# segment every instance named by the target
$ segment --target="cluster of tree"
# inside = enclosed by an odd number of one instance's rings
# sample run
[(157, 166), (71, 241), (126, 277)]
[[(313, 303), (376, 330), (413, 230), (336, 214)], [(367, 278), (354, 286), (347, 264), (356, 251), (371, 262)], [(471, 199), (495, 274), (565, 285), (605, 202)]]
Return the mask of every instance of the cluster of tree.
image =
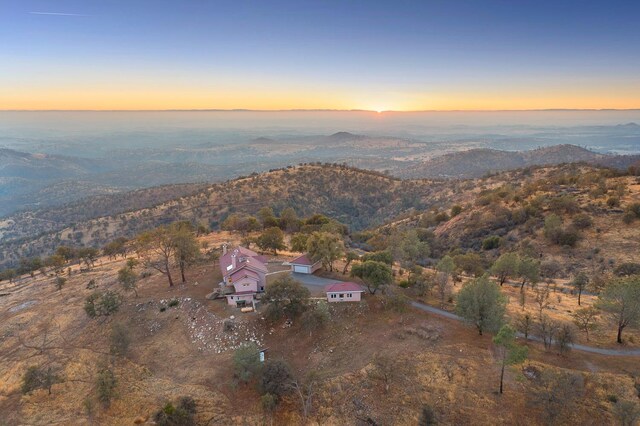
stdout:
[(514, 252), (508, 252), (503, 254), (495, 261), (490, 270), (491, 274), (496, 277), (501, 287), (508, 279), (519, 279), (521, 289), (524, 289), (525, 285), (535, 285), (540, 279), (540, 263), (536, 260), (528, 256), (524, 256)]
[(154, 269), (166, 275), (170, 286), (174, 285), (173, 278), (171, 272), (174, 267), (178, 266), (182, 282), (186, 282), (185, 272), (187, 268), (195, 263), (200, 257), (200, 248), (196, 239), (194, 226), (189, 222), (183, 221), (159, 227), (153, 230), (137, 235), (135, 242), (135, 250), (145, 267)]
[(66, 265), (73, 262), (84, 263), (87, 268), (92, 268), (99, 254), (99, 250), (91, 247), (81, 247), (77, 248), (63, 245), (58, 247), (54, 254), (43, 259), (39, 257), (25, 258), (21, 258), (17, 268), (9, 268), (0, 272), (0, 281), (5, 280), (13, 281), (17, 277), (24, 274), (30, 274), (33, 278), (38, 271), (43, 275), (47, 275), (47, 269), (49, 269), (57, 274), (61, 273)]
[(322, 328), (328, 323), (330, 316), (326, 302), (310, 303), (310, 291), (299, 282), (288, 276), (267, 285), (261, 301), (267, 304), (265, 316), (268, 320), (274, 322), (285, 318), (290, 321), (300, 318), (300, 321), (303, 328), (311, 333)]
[(285, 232), (290, 233), (298, 232), (303, 227), (307, 225), (309, 220), (300, 219), (294, 209), (290, 207), (284, 208), (278, 217), (271, 207), (262, 207), (255, 216), (244, 213), (232, 213), (223, 221), (221, 227), (225, 230), (240, 232), (244, 237), (247, 233), (272, 228), (278, 228)]
[(118, 257), (126, 258), (127, 254), (129, 250), (129, 241), (123, 237), (119, 237), (108, 243), (103, 247), (102, 252), (106, 256), (110, 259), (114, 259)]

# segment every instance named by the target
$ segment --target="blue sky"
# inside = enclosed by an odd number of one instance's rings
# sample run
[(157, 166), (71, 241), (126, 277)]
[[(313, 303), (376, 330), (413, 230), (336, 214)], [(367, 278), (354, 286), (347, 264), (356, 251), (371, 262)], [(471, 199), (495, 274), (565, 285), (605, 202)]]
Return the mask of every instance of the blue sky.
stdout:
[(0, 1), (0, 99), (0, 108), (119, 108), (220, 108), (293, 109), (298, 108), (431, 109), (640, 108), (640, 1), (431, 1), (409, 2), (337, 1), (259, 1), (255, 2), (185, 1)]

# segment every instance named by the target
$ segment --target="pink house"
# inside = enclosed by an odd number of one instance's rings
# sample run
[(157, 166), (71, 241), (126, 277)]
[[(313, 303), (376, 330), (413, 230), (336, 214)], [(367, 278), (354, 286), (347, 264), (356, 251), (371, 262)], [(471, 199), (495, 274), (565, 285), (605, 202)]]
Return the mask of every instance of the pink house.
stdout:
[(325, 287), (328, 302), (348, 302), (346, 301), (360, 302), (363, 291), (360, 285), (352, 282), (339, 282), (337, 283), (330, 284)]
[(291, 271), (295, 273), (312, 274), (321, 267), (321, 261), (313, 262), (307, 254), (304, 254), (289, 262), (289, 264), (291, 267)]
[(264, 291), (266, 283), (267, 265), (267, 258), (252, 251), (246, 248), (240, 246), (232, 250), (223, 254), (220, 258), (220, 269), (224, 280), (219, 284), (224, 287), (228, 304), (241, 307), (241, 306), (253, 304), (256, 294)]

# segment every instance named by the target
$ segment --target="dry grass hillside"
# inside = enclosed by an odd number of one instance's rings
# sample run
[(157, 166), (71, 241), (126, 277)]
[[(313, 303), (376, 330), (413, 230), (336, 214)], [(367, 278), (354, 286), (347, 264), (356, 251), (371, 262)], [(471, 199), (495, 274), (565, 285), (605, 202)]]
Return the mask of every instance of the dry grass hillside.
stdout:
[[(384, 295), (367, 296), (361, 304), (336, 304), (330, 307), (331, 320), (326, 328), (310, 333), (295, 322), (292, 327), (265, 323), (260, 312), (244, 314), (220, 301), (207, 300), (205, 296), (221, 278), (215, 261), (206, 261), (188, 270), (187, 283), (169, 287), (164, 276), (155, 273), (139, 282), (139, 298), (128, 292), (118, 313), (106, 319), (89, 319), (83, 309), (85, 298), (95, 290), (86, 288), (92, 279), (99, 290), (121, 291), (115, 276), (126, 260), (111, 261), (101, 257), (92, 270), (82, 272), (75, 266), (65, 285), (58, 291), (51, 276), (24, 277), (15, 283), (0, 282), (0, 424), (63, 425), (103, 424), (107, 425), (150, 424), (153, 414), (167, 402), (189, 395), (196, 400), (196, 424), (315, 424), (319, 425), (370, 424), (415, 425), (424, 407), (429, 406), (440, 424), (526, 425), (537, 424), (613, 424), (618, 420), (615, 401), (637, 401), (640, 378), (640, 366), (635, 359), (591, 355), (575, 351), (563, 357), (543, 350), (538, 344), (529, 343), (529, 360), (519, 367), (507, 368), (505, 394), (498, 395), (499, 368), (490, 336), (479, 337), (476, 331), (454, 321), (411, 309), (398, 312), (386, 308)], [(287, 395), (272, 415), (264, 412), (255, 385), (234, 384), (231, 359), (234, 348), (249, 340), (267, 348), (268, 359), (285, 359), (299, 378), (314, 370), (320, 378), (308, 418), (304, 420), (297, 395)], [(60, 379), (51, 389), (20, 393), (22, 377), (31, 365), (51, 365)], [(116, 391), (109, 407), (97, 400), (97, 373), (109, 365), (116, 378)], [(118, 324), (124, 326), (132, 342), (124, 356), (109, 356), (109, 341), (112, 328)], [(233, 238), (228, 234), (211, 233), (203, 238), (211, 247)], [(237, 324), (231, 332), (223, 330), (223, 320), (235, 314)], [(386, 360), (392, 366), (384, 380), (377, 360)]]
[[(554, 167), (534, 168), (508, 172), (481, 179), (455, 182), (446, 193), (447, 204), (438, 217), (435, 211), (420, 212), (386, 224), (366, 236), (379, 235), (375, 240), (381, 240), (399, 229), (417, 229), (425, 232), (431, 245), (433, 257), (438, 258), (447, 253), (478, 253), (486, 269), (502, 252), (517, 251), (538, 259), (544, 263), (556, 267), (557, 273), (554, 277), (570, 277), (579, 271), (587, 271), (591, 274), (609, 273), (623, 262), (640, 262), (640, 220), (624, 220), (629, 207), (640, 202), (640, 179), (635, 176), (621, 176), (608, 170), (584, 165), (563, 165)], [(576, 241), (557, 242), (545, 237), (545, 220), (552, 215), (558, 216), (562, 223), (561, 228)], [(496, 247), (482, 246), (488, 238), (496, 238)], [(451, 214), (452, 206), (459, 206), (462, 211), (456, 215)]]
[[(143, 230), (177, 220), (188, 220), (215, 228), (228, 215), (233, 212), (255, 213), (263, 206), (272, 206), (276, 212), (291, 206), (302, 216), (317, 213), (326, 214), (357, 229), (379, 224), (406, 211), (433, 207), (444, 201), (439, 193), (448, 184), (428, 181), (403, 181), (374, 172), (335, 165), (305, 165), (276, 170), (262, 174), (256, 174), (224, 183), (211, 185), (188, 196), (172, 199), (153, 206), (100, 217), (89, 220), (74, 220), (83, 217), (81, 211), (94, 208), (78, 204), (68, 210), (58, 209), (60, 216), (55, 217), (48, 215), (33, 217), (26, 213), (17, 218), (6, 219), (0, 226), (5, 238), (0, 250), (0, 262), (15, 262), (18, 258), (49, 254), (60, 244), (100, 246), (119, 236), (131, 237)], [(125, 204), (136, 204), (135, 197), (143, 199), (149, 191), (144, 189), (138, 197), (134, 192)], [(119, 204), (118, 199), (112, 199), (113, 203)]]

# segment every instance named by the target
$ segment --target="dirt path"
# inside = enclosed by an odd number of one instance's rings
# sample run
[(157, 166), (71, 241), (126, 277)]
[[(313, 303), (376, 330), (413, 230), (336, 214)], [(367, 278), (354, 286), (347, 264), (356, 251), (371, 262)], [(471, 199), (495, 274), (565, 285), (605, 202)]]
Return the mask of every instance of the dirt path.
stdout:
[[(570, 347), (575, 350), (603, 355), (618, 356), (625, 356), (640, 357), (640, 349), (614, 349), (600, 348), (579, 344), (571, 344)], [(446, 317), (447, 318), (461, 321), (464, 319), (453, 313), (428, 305), (416, 301), (412, 301), (411, 304), (414, 307), (423, 311)], [(529, 335), (529, 339), (538, 342), (542, 342), (542, 339), (536, 336)], [(518, 333), (520, 337), (524, 336), (520, 333)]]

